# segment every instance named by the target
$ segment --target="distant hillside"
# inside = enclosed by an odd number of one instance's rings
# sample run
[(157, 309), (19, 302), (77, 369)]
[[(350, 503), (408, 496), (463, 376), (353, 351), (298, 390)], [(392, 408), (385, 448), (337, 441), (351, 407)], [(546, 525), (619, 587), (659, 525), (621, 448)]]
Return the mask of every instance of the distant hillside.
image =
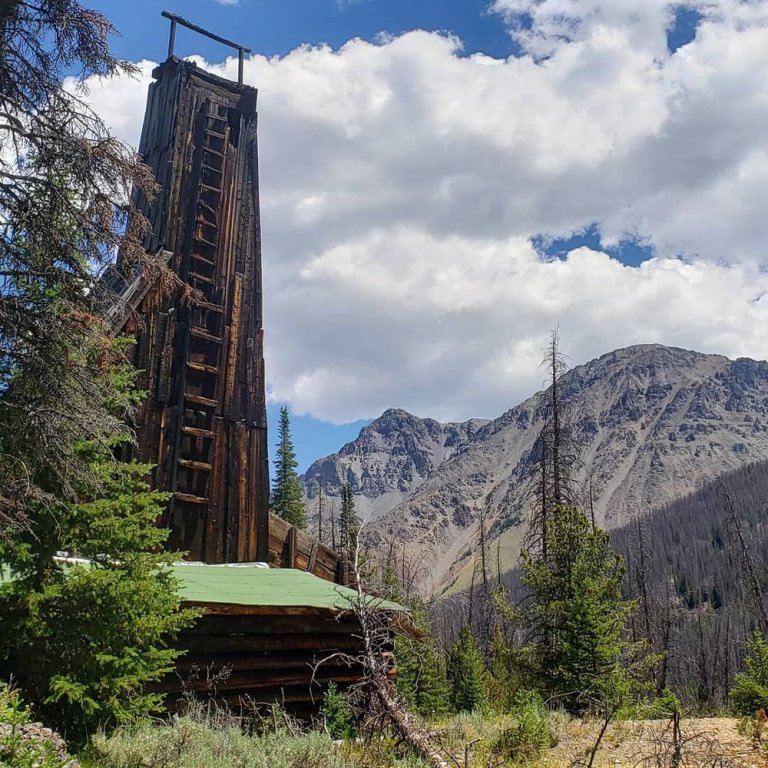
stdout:
[[(727, 488), (736, 512), (744, 527), (764, 588), (768, 588), (768, 462), (760, 462), (726, 474), (689, 495), (653, 511), (642, 519), (642, 533), (647, 551), (646, 578), (655, 590), (660, 590), (670, 577), (674, 578), (676, 593), (686, 608), (691, 609), (707, 604), (715, 609), (728, 605), (746, 603), (751, 613), (750, 596), (746, 594), (741, 550), (729, 523), (723, 485)], [(611, 532), (614, 545), (625, 556), (630, 583), (638, 582), (640, 529), (636, 521)]]
[[(566, 373), (559, 386), (572, 415), (572, 430), (581, 447), (582, 482), (590, 472), (594, 511), (600, 524), (613, 529), (645, 512), (695, 491), (702, 482), (749, 463), (768, 459), (768, 363), (744, 359), (736, 360), (656, 345), (642, 345), (614, 351)], [(544, 395), (540, 392), (493, 421), (445, 425), (411, 416), (402, 411), (388, 411), (341, 451), (313, 465), (303, 480), (312, 503), (319, 483), (331, 498), (345, 478), (351, 482), (361, 516), (372, 513), (366, 534), (371, 545), (384, 551), (395, 538), (422, 567), (421, 584), (426, 591), (436, 591), (458, 578), (468, 584), (465, 567), (472, 557), (481, 510), (487, 516), (493, 541), (499, 538), (504, 568), (512, 568), (528, 511), (526, 490), (535, 462), (535, 444), (544, 416)]]
[[(626, 560), (626, 593), (638, 601), (638, 609), (631, 622), (633, 637), (651, 637), (654, 651), (667, 653), (666, 683), (683, 695), (689, 705), (723, 706), (727, 700), (727, 694), (743, 658), (747, 639), (760, 622), (759, 613), (744, 576), (742, 552), (729, 522), (723, 486), (727, 488), (750, 549), (764, 594), (768, 589), (768, 462), (759, 462), (724, 475), (683, 498), (659, 508), (611, 532), (613, 544)], [(466, 615), (467, 595), (454, 595), (441, 607), (449, 622), (459, 625)], [(513, 569), (502, 577), (513, 603), (523, 598), (519, 569)]]

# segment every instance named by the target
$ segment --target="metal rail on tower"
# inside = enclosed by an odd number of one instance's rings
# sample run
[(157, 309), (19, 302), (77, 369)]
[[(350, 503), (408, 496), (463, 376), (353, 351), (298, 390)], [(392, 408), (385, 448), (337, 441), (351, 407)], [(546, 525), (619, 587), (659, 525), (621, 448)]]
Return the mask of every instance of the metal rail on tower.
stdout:
[(234, 49), (238, 51), (238, 85), (243, 86), (244, 53), (250, 53), (252, 49), (241, 45), (222, 37), (186, 20), (176, 14), (163, 10), (160, 14), (171, 21), (170, 27), (168, 51), (168, 59), (173, 56), (175, 47), (176, 25), (179, 24), (193, 31)]

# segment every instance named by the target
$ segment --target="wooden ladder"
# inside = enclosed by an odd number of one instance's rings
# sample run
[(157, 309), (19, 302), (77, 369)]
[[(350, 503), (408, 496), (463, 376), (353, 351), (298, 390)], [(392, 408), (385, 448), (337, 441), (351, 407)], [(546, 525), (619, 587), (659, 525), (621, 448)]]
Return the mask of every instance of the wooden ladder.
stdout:
[(211, 490), (209, 482), (214, 463), (214, 418), (219, 408), (221, 395), (221, 371), (224, 361), (225, 308), (222, 303), (223, 287), (217, 284), (219, 229), (223, 186), (226, 168), (226, 148), (228, 143), (229, 125), (226, 106), (209, 101), (205, 116), (202, 153), (194, 232), (188, 277), (189, 284), (199, 293), (191, 304), (180, 422), (177, 438), (174, 499), (182, 504), (208, 505)]

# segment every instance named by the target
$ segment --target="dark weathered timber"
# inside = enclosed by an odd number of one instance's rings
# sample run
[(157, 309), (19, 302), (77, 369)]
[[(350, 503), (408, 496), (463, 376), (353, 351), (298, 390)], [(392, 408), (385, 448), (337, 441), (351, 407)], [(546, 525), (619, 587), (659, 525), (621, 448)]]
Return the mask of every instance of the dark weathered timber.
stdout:
[(170, 253), (170, 265), (184, 284), (167, 294), (156, 287), (148, 290), (124, 329), (137, 335), (134, 365), (143, 372), (140, 387), (149, 393), (137, 418), (138, 458), (155, 466), (153, 486), (172, 493), (167, 513), (161, 523), (171, 529), (169, 547), (187, 552), (190, 559), (212, 563), (269, 560), (268, 465), (263, 349), (260, 227), (256, 124), (257, 90), (206, 73), (193, 64), (172, 57), (154, 71), (139, 151), (155, 172), (160, 191), (152, 202), (139, 195), (136, 202), (152, 226), (144, 246), (153, 253), (162, 248)]
[[(279, 702), (294, 714), (308, 717), (315, 714), (328, 683), (332, 681), (343, 688), (360, 681), (364, 673), (361, 663), (363, 644), (360, 626), (353, 613), (327, 610), (313, 613), (293, 612), (273, 606), (271, 614), (256, 614), (249, 612), (224, 614), (205, 612), (196, 623), (178, 636), (176, 646), (186, 651), (177, 661), (175, 671), (148, 688), (165, 694), (167, 708), (174, 711), (180, 693), (222, 698), (221, 703), (236, 707), (256, 702)], [(392, 660), (394, 635), (390, 635), (390, 642), (380, 651)], [(395, 615), (382, 615), (383, 620), (393, 622)], [(236, 611), (239, 606), (229, 605), (230, 611)]]
[(282, 518), (270, 513), (269, 522), (269, 563), (274, 567), (288, 567), (307, 571), (326, 580), (342, 583), (342, 561), (338, 553), (314, 539), (305, 532), (292, 526)]

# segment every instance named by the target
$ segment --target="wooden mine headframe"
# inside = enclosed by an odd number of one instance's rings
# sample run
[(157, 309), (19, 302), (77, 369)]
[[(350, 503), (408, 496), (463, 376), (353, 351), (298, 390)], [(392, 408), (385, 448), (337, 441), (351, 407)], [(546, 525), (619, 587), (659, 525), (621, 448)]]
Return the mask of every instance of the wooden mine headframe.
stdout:
[(262, 320), (261, 253), (256, 125), (257, 90), (242, 84), (242, 53), (248, 50), (217, 37), (240, 50), (240, 82), (227, 81), (173, 56), (173, 35), (177, 21), (210, 35), (177, 17), (172, 17), (172, 33), (168, 59), (153, 72), (139, 151), (155, 172), (160, 191), (152, 202), (140, 197), (136, 203), (152, 224), (144, 246), (151, 251), (166, 250), (170, 265), (185, 285), (166, 295), (153, 287), (135, 287), (126, 299), (133, 304), (123, 327), (137, 336), (134, 363), (143, 375), (139, 385), (148, 393), (137, 419), (138, 459), (155, 465), (153, 486), (173, 493), (163, 524), (171, 529), (169, 547), (188, 551), (190, 559), (211, 563), (268, 560), (269, 491)]

